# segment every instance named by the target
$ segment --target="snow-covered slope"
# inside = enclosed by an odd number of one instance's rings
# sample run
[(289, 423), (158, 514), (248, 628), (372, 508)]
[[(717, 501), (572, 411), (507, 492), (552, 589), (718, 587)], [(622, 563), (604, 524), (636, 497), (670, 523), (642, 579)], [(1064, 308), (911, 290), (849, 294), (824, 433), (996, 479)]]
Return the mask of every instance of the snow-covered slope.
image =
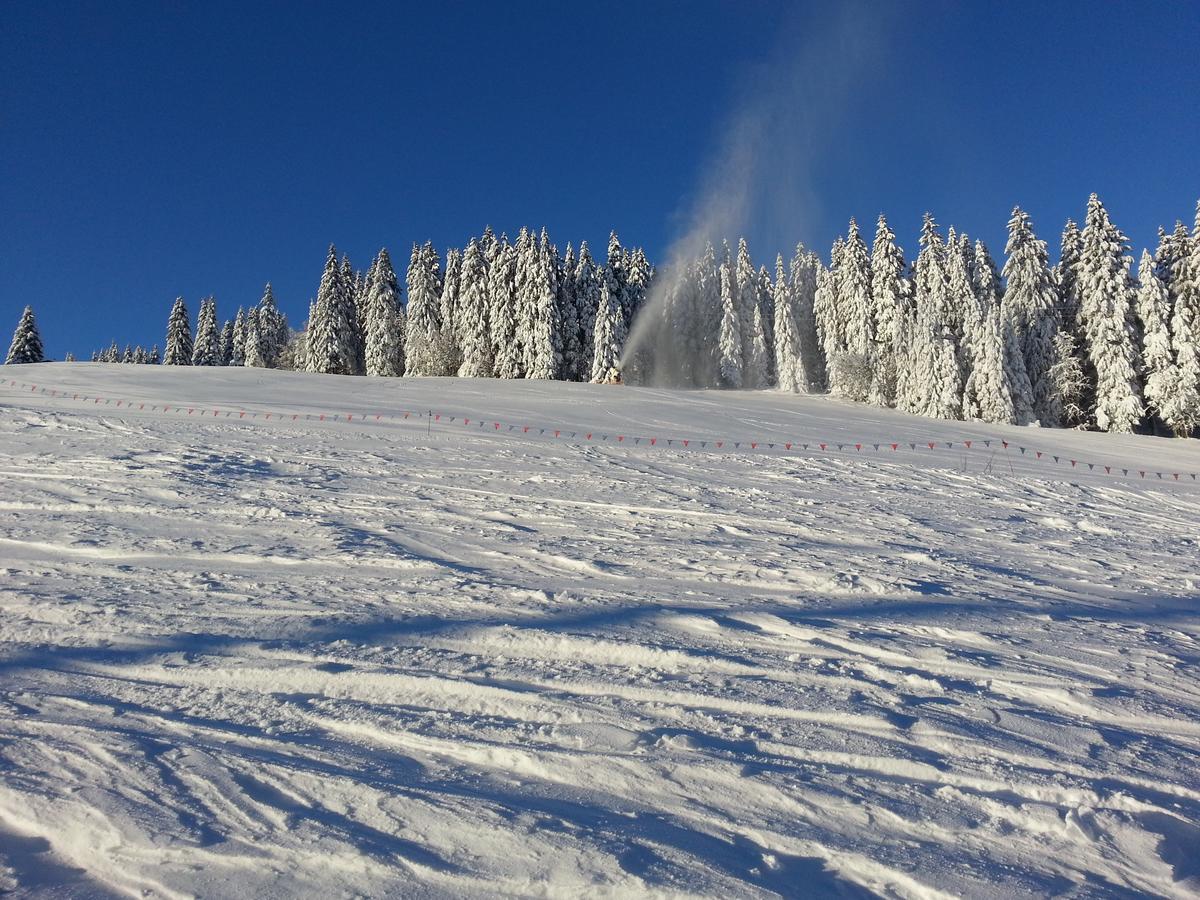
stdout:
[(439, 379), (367, 380), (248, 370), (53, 364), (0, 370), (0, 437), (0, 884), (31, 895), (279, 896), (690, 895), (1013, 896), (1055, 893), (1193, 896), (1200, 890), (1200, 585), (1200, 446), (1195, 442), (932, 422), (818, 398)]

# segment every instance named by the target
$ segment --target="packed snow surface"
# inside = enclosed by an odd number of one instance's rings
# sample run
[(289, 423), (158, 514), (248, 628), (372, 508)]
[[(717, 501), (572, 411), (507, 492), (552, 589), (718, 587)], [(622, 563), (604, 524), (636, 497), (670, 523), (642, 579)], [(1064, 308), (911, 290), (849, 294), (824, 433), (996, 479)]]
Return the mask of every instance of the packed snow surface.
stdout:
[(0, 385), (0, 883), (17, 896), (714, 896), (1195, 896), (1200, 890), (1200, 498), (1200, 442), (927, 421), (816, 397), (444, 379), (357, 379), (253, 370), (49, 364), (0, 370), (37, 388)]

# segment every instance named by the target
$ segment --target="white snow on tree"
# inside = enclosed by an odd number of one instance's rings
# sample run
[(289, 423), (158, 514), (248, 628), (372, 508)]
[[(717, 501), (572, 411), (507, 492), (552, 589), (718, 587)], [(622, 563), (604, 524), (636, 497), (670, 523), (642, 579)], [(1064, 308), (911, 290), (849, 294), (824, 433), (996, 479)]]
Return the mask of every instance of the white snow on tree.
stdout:
[(443, 340), (440, 313), (440, 299), (443, 287), (438, 256), (430, 242), (422, 246), (413, 245), (406, 277), (408, 302), (405, 341), (406, 374), (421, 376), (446, 375), (446, 363), (443, 357)]
[(561, 376), (566, 380), (577, 381), (583, 379), (583, 345), (575, 283), (575, 275), (578, 264), (572, 243), (568, 243), (557, 276), (558, 296), (557, 303), (561, 321), (562, 369)]
[(577, 308), (577, 317), (580, 334), (580, 353), (578, 369), (580, 380), (590, 380), (591, 376), (594, 351), (595, 324), (600, 303), (601, 283), (601, 272), (592, 256), (587, 240), (580, 243), (578, 260), (573, 275), (574, 296)]
[[(462, 257), (457, 300), (457, 328), (461, 354), (461, 361), (457, 376), (480, 378), (491, 376), (493, 367), (491, 337), (488, 316), (489, 297), (487, 268), (482, 249), (477, 240), (473, 238)], [(451, 275), (451, 263), (447, 264), (447, 282)]]
[(371, 267), (367, 280), (364, 303), (365, 343), (365, 367), (367, 376), (398, 377), (404, 374), (405, 368), (404, 350), (405, 332), (404, 312), (401, 303), (397, 278), (386, 247), (382, 247)]
[(447, 251), (445, 268), (439, 300), (440, 344), (437, 351), (442, 363), (442, 371), (435, 374), (456, 375), (462, 367), (464, 347), (469, 338), (467, 324), (461, 301), (463, 252), (453, 248)]
[(234, 340), (234, 320), (225, 320), (221, 330), (218, 342), (218, 360), (217, 365), (222, 366), (230, 366), (232, 360)]
[(620, 368), (621, 351), (625, 342), (625, 317), (618, 298), (614, 297), (610, 287), (610, 279), (605, 278), (600, 281), (600, 289), (593, 342), (594, 353), (590, 379), (592, 383), (603, 384), (618, 383), (621, 377)]
[(1000, 309), (996, 304), (984, 309), (972, 326), (971, 343), (973, 364), (964, 389), (964, 412), (967, 417), (998, 424), (1016, 424), (1017, 418), (1009, 372), (1006, 361)]
[(493, 358), (493, 376), (505, 379), (514, 379), (523, 377), (522, 358), (516, 332), (517, 327), (516, 314), (517, 307), (516, 286), (518, 255), (517, 248), (506, 241), (499, 242), (488, 272), (488, 295), (489, 311), (488, 320)]
[(776, 274), (774, 284), (774, 349), (776, 372), (776, 385), (780, 391), (795, 393), (807, 393), (809, 388), (802, 357), (803, 352), (799, 329), (796, 320), (796, 312), (791, 280), (785, 272), (783, 256), (779, 253), (776, 260)]
[(197, 321), (196, 331), (192, 355), (192, 365), (199, 366), (214, 366), (218, 364), (218, 339), (215, 300), (211, 297), (201, 301)]
[(796, 248), (789, 266), (789, 275), (800, 341), (803, 370), (810, 391), (824, 390), (826, 386), (826, 363), (818, 333), (815, 309), (818, 275), (822, 268), (819, 257), (815, 252), (808, 251), (801, 242)]
[(1163, 410), (1163, 419), (1178, 436), (1188, 436), (1200, 428), (1200, 203), (1198, 203), (1194, 230), (1191, 240), (1178, 243), (1175, 252), (1177, 258), (1173, 261), (1171, 290), (1174, 300), (1170, 328), (1175, 369), (1173, 394)]
[(354, 334), (356, 326), (352, 302), (347, 295), (348, 286), (343, 280), (343, 266), (339, 267), (336, 248), (331, 244), (307, 331), (307, 350), (306, 359), (308, 371), (317, 373), (350, 375), (355, 373), (356, 353)]
[(346, 363), (348, 370), (345, 374), (362, 375), (364, 371), (363, 339), (357, 306), (361, 280), (355, 271), (347, 256), (343, 256), (339, 271), (339, 286), (337, 300), (339, 308), (338, 321), (345, 324), (342, 339), (345, 345)]
[(1096, 194), (1090, 196), (1083, 237), (1083, 250), (1079, 265), (1079, 279), (1081, 319), (1087, 342), (1087, 354), (1096, 378), (1094, 419), (1098, 428), (1104, 431), (1131, 432), (1144, 414), (1141, 386), (1138, 376), (1139, 363), (1135, 335), (1134, 306), (1136, 291), (1130, 275), (1131, 258), (1127, 255), (1128, 246), (1125, 236), (1114, 225)]
[(165, 353), (163, 363), (167, 365), (191, 365), (193, 350), (193, 344), (189, 316), (183, 298), (179, 296), (173, 304), (168, 323)]
[(229, 365), (236, 366), (245, 366), (246, 355), (245, 310), (239, 306), (234, 321), (232, 343)]
[(908, 288), (905, 278), (906, 265), (903, 251), (897, 244), (885, 216), (880, 213), (871, 254), (871, 323), (873, 375), (869, 401), (880, 406), (891, 406), (895, 404), (897, 343), (901, 321), (908, 303)]
[(744, 362), (736, 283), (733, 267), (726, 252), (726, 261), (721, 263), (718, 272), (721, 316), (718, 334), (718, 386), (729, 389), (740, 389), (743, 385)]
[(24, 309), (21, 317), (14, 332), (6, 358), (5, 365), (37, 363), (45, 361), (44, 348), (31, 306), (27, 305)]
[(1143, 337), (1141, 357), (1145, 399), (1149, 412), (1165, 422), (1164, 412), (1175, 392), (1174, 380), (1175, 371), (1169, 326), (1169, 298), (1167, 289), (1158, 275), (1155, 263), (1148, 250), (1143, 250), (1138, 269), (1139, 285), (1136, 302), (1137, 313)]
[[(277, 308), (271, 284), (266, 283), (262, 297), (254, 313), (256, 337), (255, 362), (247, 360), (246, 364), (261, 367), (278, 368), (280, 356), (288, 340), (289, 332), (286, 319)], [(250, 356), (247, 348), (246, 357)]]
[(1031, 415), (1044, 427), (1058, 427), (1062, 417), (1062, 398), (1056, 388), (1052, 369), (1058, 361), (1059, 345), (1055, 343), (1059, 329), (1057, 288), (1048, 265), (1044, 242), (1036, 238), (1028, 215), (1018, 207), (1013, 210), (1008, 227), (1007, 258), (1003, 272), (1006, 284), (1002, 307), (1005, 317), (1005, 327), (1013, 331), (1021, 344), (1025, 373), (1030, 386)]
[(555, 280), (557, 268), (557, 252), (549, 240), (547, 232), (543, 229), (531, 270), (525, 284), (526, 300), (529, 317), (524, 341), (526, 378), (547, 380), (558, 378), (562, 362), (561, 339), (561, 323), (558, 306), (558, 292)]
[(827, 380), (832, 390), (833, 377), (831, 371), (833, 362), (845, 348), (844, 337), (842, 333), (837, 305), (838, 299), (838, 272), (844, 248), (844, 239), (840, 235), (832, 245), (829, 268), (818, 267), (814, 295), (814, 309), (815, 325), (826, 368)]

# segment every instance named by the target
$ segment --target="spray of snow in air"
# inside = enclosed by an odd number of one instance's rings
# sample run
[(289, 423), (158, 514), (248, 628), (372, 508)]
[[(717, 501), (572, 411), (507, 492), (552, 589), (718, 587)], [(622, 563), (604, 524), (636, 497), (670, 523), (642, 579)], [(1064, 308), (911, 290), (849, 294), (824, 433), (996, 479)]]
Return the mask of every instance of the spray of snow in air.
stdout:
[(661, 327), (673, 299), (685, 286), (687, 273), (712, 243), (720, 265), (723, 241), (746, 235), (771, 256), (761, 261), (772, 263), (777, 250), (788, 259), (797, 239), (807, 234), (817, 212), (815, 185), (824, 153), (835, 145), (837, 130), (868, 70), (879, 63), (883, 51), (877, 12), (849, 3), (826, 21), (794, 20), (781, 29), (774, 53), (745, 77), (730, 115), (716, 136), (716, 146), (694, 195), (683, 203), (682, 227), (667, 253), (642, 310), (633, 323), (622, 357), (622, 368), (635, 382), (665, 386), (689, 386), (686, 374), (702, 367), (695, 357), (702, 342), (682, 340), (670, 327)]

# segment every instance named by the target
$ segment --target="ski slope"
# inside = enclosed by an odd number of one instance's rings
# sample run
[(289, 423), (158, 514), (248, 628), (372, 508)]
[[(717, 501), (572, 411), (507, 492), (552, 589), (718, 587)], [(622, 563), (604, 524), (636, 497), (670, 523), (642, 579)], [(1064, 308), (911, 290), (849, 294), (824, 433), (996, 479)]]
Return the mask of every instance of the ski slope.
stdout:
[(522, 896), (1196, 896), (1200, 889), (1200, 487), (1200, 442), (927, 421), (823, 398), (444, 379), (372, 380), (243, 369), (187, 370), (92, 363), (0, 368), (0, 421), (0, 888), (21, 897)]

